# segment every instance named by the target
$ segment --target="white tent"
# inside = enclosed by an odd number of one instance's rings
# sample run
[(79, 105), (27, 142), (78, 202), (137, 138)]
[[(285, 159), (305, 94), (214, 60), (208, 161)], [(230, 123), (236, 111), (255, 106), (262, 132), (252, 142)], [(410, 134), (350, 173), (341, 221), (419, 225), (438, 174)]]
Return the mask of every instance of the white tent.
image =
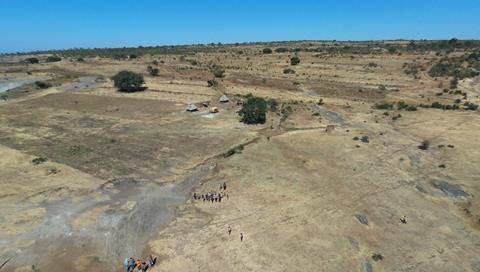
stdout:
[(186, 111), (193, 112), (198, 110), (197, 106), (194, 104), (189, 104), (187, 108), (186, 107)]
[(229, 102), (229, 98), (225, 95), (223, 95), (219, 98), (219, 102), (220, 102), (224, 103)]

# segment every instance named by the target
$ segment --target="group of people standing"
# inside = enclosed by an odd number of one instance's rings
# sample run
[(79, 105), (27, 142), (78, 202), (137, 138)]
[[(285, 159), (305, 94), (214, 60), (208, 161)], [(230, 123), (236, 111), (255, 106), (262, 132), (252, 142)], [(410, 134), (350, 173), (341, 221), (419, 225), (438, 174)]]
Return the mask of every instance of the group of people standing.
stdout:
[(138, 271), (145, 272), (150, 268), (156, 265), (157, 257), (152, 257), (154, 256), (150, 255), (149, 254), (148, 263), (139, 259), (135, 259), (131, 257), (130, 258), (126, 258), (124, 262), (124, 266), (127, 272), (132, 272), (136, 269), (138, 269)]
[(193, 194), (193, 199), (196, 200), (200, 200), (210, 202), (221, 202), (224, 197), (225, 199), (225, 196), (228, 200), (228, 195), (226, 192), (227, 186), (225, 182), (224, 181), (221, 185), (220, 183), (220, 190), (222, 190), (225, 192), (214, 193), (211, 192), (203, 194), (200, 195), (195, 192)]

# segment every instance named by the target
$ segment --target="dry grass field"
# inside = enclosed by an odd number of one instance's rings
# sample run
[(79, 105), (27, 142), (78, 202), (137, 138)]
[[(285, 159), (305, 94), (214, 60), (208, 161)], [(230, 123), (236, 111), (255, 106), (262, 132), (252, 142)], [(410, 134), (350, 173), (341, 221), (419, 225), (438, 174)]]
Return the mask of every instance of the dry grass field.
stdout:
[[(0, 64), (0, 84), (27, 79), (24, 84), (4, 93), (7, 97), (0, 104), (0, 255), (0, 271), (121, 271), (124, 258), (129, 256), (145, 259), (151, 253), (159, 258), (153, 271), (480, 271), (480, 171), (478, 167), (480, 160), (480, 117), (478, 109), (467, 107), (480, 103), (480, 76), (460, 78), (457, 86), (451, 86), (452, 76), (431, 77), (430, 69), (444, 58), (460, 58), (474, 51), (458, 50), (447, 53), (437, 50), (390, 52), (377, 47), (369, 53), (307, 49), (325, 46), (325, 42), (297, 42), (293, 43), (216, 46), (212, 49), (182, 54), (143, 55), (129, 59), (91, 57), (81, 61), (66, 55), (58, 62), (46, 63), (40, 54), (41, 64), (25, 64), (15, 59)], [(238, 113), (249, 94), (277, 102), (276, 108), (269, 107), (265, 124), (248, 125), (241, 122)], [(129, 93), (116, 91), (110, 78), (122, 69), (144, 74), (146, 90)], [(202, 195), (210, 192), (226, 194), (221, 202), (194, 200), (193, 194)], [(213, 63), (226, 71), (213, 87), (208, 87)], [(285, 52), (261, 53), (265, 47), (300, 48)], [(425, 106), (434, 103), (460, 106), (452, 110)], [(150, 76), (145, 69), (150, 65), (159, 68), (159, 76)], [(39, 89), (32, 80), (47, 81), (51, 86)], [(339, 44), (339, 48), (362, 48), (365, 44)], [(199, 112), (184, 111), (189, 103), (196, 103)], [(217, 101), (224, 93), (231, 99), (227, 104)], [(289, 64), (293, 55), (302, 60), (296, 65)], [(212, 107), (218, 107), (219, 113), (208, 113)], [(415, 67), (415, 74), (407, 73), (408, 67)], [(390, 42), (397, 46), (404, 46), (403, 42)], [(399, 106), (401, 102), (416, 109)], [(227, 190), (218, 189), (225, 182)]]

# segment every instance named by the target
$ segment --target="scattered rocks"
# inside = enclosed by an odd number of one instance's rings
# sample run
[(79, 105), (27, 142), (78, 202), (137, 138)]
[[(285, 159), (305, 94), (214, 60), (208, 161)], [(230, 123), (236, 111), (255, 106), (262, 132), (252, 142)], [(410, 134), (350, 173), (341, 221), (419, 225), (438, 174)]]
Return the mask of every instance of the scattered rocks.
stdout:
[(364, 225), (368, 225), (368, 220), (367, 216), (366, 216), (362, 214), (356, 214), (354, 215), (355, 217), (360, 223)]
[(427, 192), (422, 186), (418, 185), (416, 185), (415, 188), (422, 193), (427, 193)]
[(433, 187), (442, 191), (447, 196), (452, 198), (467, 197), (470, 195), (459, 187), (461, 186), (455, 184), (451, 184), (447, 182), (442, 180), (437, 180), (435, 179), (431, 182)]
[(350, 236), (348, 236), (346, 237), (349, 242), (352, 246), (353, 247), (358, 251), (360, 250), (358, 241), (356, 240), (352, 237)]
[(419, 156), (417, 154), (413, 153), (409, 153), (408, 156), (408, 157), (410, 161), (410, 166), (416, 168), (420, 165), (421, 160)]

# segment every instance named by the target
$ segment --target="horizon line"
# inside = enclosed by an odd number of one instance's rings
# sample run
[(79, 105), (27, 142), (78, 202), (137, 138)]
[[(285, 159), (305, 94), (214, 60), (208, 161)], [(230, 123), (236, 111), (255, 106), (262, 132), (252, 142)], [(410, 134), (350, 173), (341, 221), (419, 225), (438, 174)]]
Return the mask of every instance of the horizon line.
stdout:
[(167, 47), (177, 47), (200, 46), (233, 46), (244, 45), (278, 43), (290, 43), (313, 42), (357, 42), (355, 43), (368, 42), (408, 41), (421, 42), (431, 42), (448, 41), (456, 38), (459, 41), (480, 41), (480, 38), (459, 38), (453, 37), (448, 39), (443, 38), (437, 39), (410, 39), (406, 38), (386, 39), (351, 39), (347, 40), (339, 39), (323, 39), (285, 40), (263, 41), (226, 42), (209, 42), (205, 43), (173, 44), (140, 45), (134, 46), (123, 46), (101, 47), (77, 47), (50, 49), (25, 50), (6, 52), (0, 52), (0, 55), (14, 55), (37, 54), (59, 51), (82, 50), (109, 49), (121, 49), (144, 48)]

